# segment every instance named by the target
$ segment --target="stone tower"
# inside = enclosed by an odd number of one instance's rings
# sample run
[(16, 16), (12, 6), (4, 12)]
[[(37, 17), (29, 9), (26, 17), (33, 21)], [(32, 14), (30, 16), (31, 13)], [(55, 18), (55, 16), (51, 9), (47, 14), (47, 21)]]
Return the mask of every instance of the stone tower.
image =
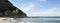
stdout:
[(6, 17), (17, 18), (21, 18), (26, 17), (26, 14), (22, 11), (16, 7), (14, 5), (13, 7), (13, 3), (12, 5), (8, 0), (0, 0), (0, 17)]

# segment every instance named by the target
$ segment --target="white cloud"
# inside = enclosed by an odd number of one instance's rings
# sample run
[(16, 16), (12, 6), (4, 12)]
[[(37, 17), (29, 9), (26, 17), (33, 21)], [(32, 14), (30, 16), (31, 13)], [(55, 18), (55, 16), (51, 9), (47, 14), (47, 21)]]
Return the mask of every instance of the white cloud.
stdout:
[(36, 6), (32, 3), (29, 3), (29, 5), (25, 4), (26, 5), (22, 5), (24, 6), (18, 9), (20, 9), (24, 12), (31, 10)]
[(47, 0), (40, 0), (41, 2), (45, 2)]
[(30, 14), (33, 16), (60, 16), (60, 8), (51, 8), (50, 10), (44, 11), (35, 11)]

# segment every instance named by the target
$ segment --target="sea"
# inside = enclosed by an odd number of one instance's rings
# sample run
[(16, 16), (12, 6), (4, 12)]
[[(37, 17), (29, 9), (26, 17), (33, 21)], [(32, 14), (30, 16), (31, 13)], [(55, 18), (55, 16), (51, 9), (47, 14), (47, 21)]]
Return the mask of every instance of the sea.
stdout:
[(15, 18), (13, 19), (19, 23), (60, 23), (60, 18)]

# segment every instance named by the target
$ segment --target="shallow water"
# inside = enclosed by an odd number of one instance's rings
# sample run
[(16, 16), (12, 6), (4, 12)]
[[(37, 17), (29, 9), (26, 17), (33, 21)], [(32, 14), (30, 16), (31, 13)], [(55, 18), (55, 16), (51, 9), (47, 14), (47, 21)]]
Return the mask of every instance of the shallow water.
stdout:
[(0, 18), (0, 23), (8, 21), (6, 22), (10, 23), (8, 22), (13, 23), (60, 23), (60, 18)]
[(60, 18), (15, 18), (15, 19), (17, 22), (26, 23), (60, 23)]

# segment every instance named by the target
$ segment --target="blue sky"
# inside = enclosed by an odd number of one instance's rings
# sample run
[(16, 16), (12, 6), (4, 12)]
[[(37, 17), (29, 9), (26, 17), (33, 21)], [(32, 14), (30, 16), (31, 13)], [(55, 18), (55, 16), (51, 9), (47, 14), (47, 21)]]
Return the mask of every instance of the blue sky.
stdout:
[(27, 16), (60, 16), (60, 0), (9, 0), (13, 5), (17, 7), (21, 10), (27, 14)]

